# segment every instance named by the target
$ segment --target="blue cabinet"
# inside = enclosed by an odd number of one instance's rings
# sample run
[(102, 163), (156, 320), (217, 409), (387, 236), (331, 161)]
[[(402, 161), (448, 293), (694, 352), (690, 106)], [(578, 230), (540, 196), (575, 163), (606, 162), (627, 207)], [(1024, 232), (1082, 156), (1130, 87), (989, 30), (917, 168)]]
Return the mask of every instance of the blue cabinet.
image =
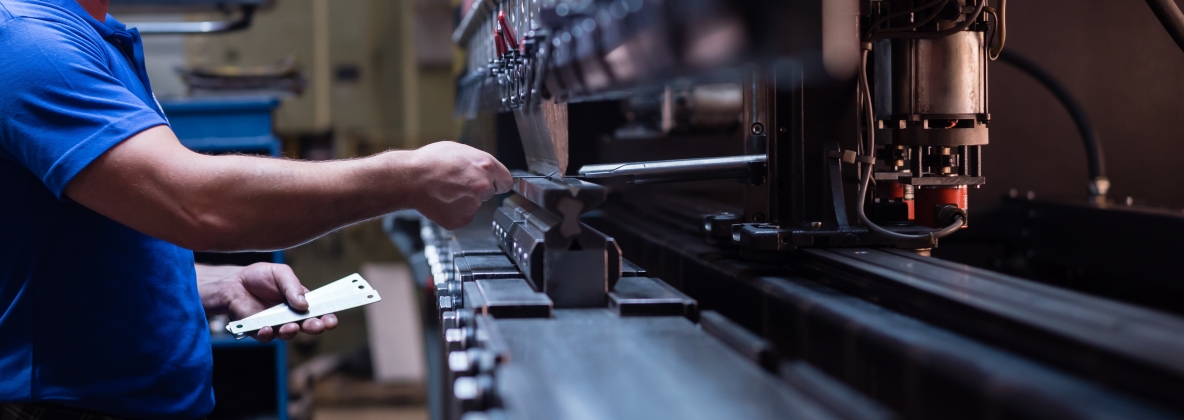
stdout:
[(231, 96), (176, 99), (160, 102), (174, 132), (186, 147), (204, 153), (242, 153), (280, 156), (280, 141), (273, 135), (273, 113), (279, 102), (278, 98), (267, 96)]

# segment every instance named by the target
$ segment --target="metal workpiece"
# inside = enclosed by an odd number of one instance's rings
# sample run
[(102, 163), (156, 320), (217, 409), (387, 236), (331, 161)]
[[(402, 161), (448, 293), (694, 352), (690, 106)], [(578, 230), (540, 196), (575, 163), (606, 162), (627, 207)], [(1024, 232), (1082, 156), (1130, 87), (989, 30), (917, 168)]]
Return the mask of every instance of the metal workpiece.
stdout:
[(826, 279), (828, 284), (858, 295), (874, 295), (876, 299), (905, 313), (953, 329), (1111, 386), (1156, 400), (1162, 404), (1184, 409), (1184, 403), (1177, 397), (1184, 394), (1184, 335), (1184, 318), (963, 265), (897, 250), (853, 249), (830, 249), (826, 250), (806, 250), (804, 266)]
[(627, 182), (640, 184), (649, 183), (678, 182), (701, 180), (739, 178), (751, 179), (758, 184), (765, 175), (765, 164), (767, 156), (763, 154), (706, 158), (588, 165), (579, 168), (579, 174), (586, 178), (624, 178)]
[(609, 294), (609, 307), (619, 316), (683, 316), (694, 322), (699, 319), (698, 303), (659, 279), (644, 277), (623, 277)]
[(551, 101), (545, 101), (538, 104), (514, 109), (514, 113), (529, 168), (532, 172), (543, 175), (562, 177), (567, 172), (568, 158), (568, 104), (558, 104)]
[(378, 292), (360, 275), (355, 273), (306, 293), (307, 309), (299, 311), (284, 303), (265, 309), (250, 316), (227, 323), (225, 329), (239, 341), (265, 327), (278, 327), (285, 324), (299, 322), (303, 320), (371, 304), (383, 300)]

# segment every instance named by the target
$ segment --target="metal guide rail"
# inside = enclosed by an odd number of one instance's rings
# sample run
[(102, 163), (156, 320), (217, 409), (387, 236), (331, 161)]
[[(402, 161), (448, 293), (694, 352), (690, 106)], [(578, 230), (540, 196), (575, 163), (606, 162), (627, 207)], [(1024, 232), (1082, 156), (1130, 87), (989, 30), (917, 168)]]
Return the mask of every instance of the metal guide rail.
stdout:
[[(499, 244), (500, 238), (476, 224), (457, 232), (445, 231), (425, 220), (419, 233), (435, 293), (442, 354), (436, 367), (443, 373), (443, 387), (430, 391), (443, 393), (443, 419), (641, 419), (664, 418), (710, 419), (729, 418), (763, 419), (788, 418), (884, 419), (893, 417), (892, 412), (806, 363), (782, 361), (771, 354), (768, 342), (713, 312), (700, 313), (697, 302), (628, 261), (621, 260), (620, 276), (599, 306), (562, 306), (527, 278), (521, 264), (510, 259)], [(391, 222), (387, 229), (399, 229)]]
[(1027, 418), (1105, 418), (1177, 416), (1184, 411), (1181, 401), (1184, 357), (1184, 318), (898, 250), (858, 248), (806, 250), (768, 257), (740, 252), (727, 242), (711, 246), (703, 240), (712, 236), (704, 217), (728, 212), (726, 208), (656, 196), (648, 201), (635, 197), (627, 203), (609, 203), (595, 226), (617, 239), (626, 255), (707, 308), (716, 310), (774, 343), (781, 356), (803, 359), (910, 418), (954, 418), (980, 415), (987, 411)]

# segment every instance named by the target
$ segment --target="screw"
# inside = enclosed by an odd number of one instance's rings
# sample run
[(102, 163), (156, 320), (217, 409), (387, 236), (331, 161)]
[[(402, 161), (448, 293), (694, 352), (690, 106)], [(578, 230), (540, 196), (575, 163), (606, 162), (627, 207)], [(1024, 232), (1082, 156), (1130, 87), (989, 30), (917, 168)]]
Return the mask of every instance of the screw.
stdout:
[(757, 212), (759, 213), (754, 213), (752, 217), (752, 221), (756, 223), (763, 223), (765, 220), (765, 215), (762, 213)]
[(811, 229), (820, 229), (822, 226), (822, 222), (818, 221), (813, 221), (808, 224)]
[(751, 130), (754, 135), (759, 135), (763, 134), (765, 129), (764, 128), (763, 124), (759, 123), (755, 123), (751, 126)]

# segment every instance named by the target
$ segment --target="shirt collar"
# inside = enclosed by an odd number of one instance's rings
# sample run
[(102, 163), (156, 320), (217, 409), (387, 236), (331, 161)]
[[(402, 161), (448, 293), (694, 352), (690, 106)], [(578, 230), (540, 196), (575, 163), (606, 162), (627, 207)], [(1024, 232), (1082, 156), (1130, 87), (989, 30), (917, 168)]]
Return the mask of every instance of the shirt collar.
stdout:
[(105, 22), (100, 22), (94, 18), (74, 0), (41, 0), (47, 3), (56, 5), (66, 9), (78, 16), (92, 26), (101, 37), (106, 38), (117, 33), (121, 33), (126, 31), (126, 26), (117, 20), (109, 14), (106, 17)]

